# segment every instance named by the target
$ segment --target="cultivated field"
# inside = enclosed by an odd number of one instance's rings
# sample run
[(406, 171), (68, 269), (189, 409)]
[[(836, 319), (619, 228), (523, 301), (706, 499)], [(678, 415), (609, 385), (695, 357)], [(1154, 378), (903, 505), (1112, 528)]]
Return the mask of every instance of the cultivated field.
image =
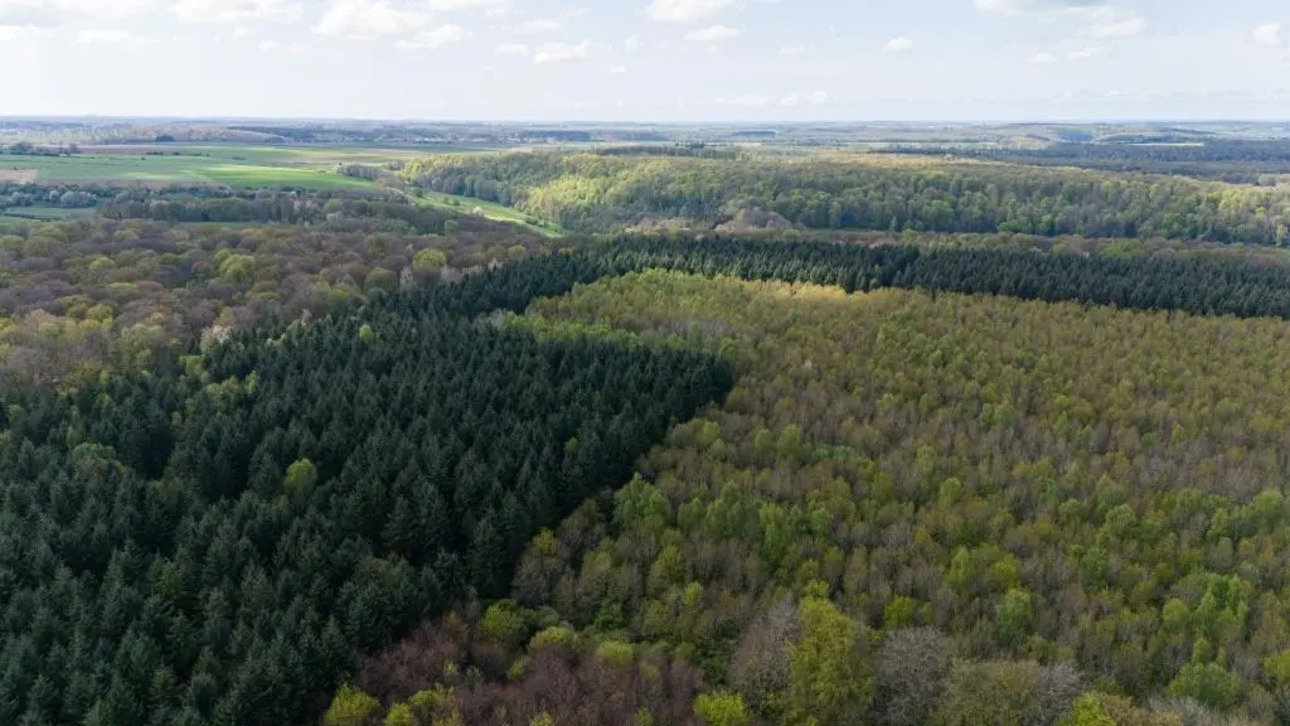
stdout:
[(164, 184), (216, 184), (248, 188), (288, 186), (313, 189), (358, 188), (369, 186), (372, 182), (336, 174), (336, 164), (382, 164), (424, 155), (424, 149), (316, 146), (306, 147), (258, 146), (234, 144), (208, 144), (202, 145), (156, 144), (151, 145), (83, 147), (80, 154), (57, 157), (26, 156), (0, 157), (0, 182), (102, 183), (113, 184), (159, 183)]
[(0, 218), (7, 217), (22, 220), (45, 221), (63, 221), (93, 217), (94, 210), (81, 208), (41, 207), (16, 207), (4, 210), (0, 214)]

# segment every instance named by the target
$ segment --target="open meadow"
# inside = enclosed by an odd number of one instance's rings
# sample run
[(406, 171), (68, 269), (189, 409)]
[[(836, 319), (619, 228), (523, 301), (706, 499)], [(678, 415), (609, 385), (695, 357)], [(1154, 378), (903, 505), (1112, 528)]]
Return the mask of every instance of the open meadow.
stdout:
[[(383, 148), (372, 146), (319, 146), (299, 147), (232, 144), (143, 144), (127, 146), (83, 146), (78, 154), (62, 156), (0, 156), (0, 180), (25, 183), (148, 184), (207, 184), (246, 188), (285, 186), (321, 190), (368, 187), (371, 181), (336, 174), (337, 164), (383, 165), (426, 155), (425, 149)], [(450, 147), (458, 154), (469, 149)]]

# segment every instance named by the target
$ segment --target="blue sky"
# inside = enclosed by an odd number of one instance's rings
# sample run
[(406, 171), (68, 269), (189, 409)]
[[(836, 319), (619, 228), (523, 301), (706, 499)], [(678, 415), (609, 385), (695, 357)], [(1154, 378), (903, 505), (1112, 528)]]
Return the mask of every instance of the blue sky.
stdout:
[(420, 119), (714, 121), (1290, 118), (1290, 3), (1285, 0), (739, 0), (104, 0), (0, 0), (0, 69), (5, 69), (0, 115), (190, 115)]

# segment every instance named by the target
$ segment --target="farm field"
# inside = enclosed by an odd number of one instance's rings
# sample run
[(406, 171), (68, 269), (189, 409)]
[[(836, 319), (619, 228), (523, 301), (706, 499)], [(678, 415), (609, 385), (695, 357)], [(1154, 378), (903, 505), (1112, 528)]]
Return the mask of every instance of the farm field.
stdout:
[[(115, 184), (215, 184), (243, 188), (287, 186), (321, 190), (369, 187), (371, 181), (335, 174), (336, 164), (381, 164), (425, 155), (426, 149), (332, 146), (292, 147), (231, 144), (179, 145), (158, 144), (150, 145), (83, 147), (80, 153), (70, 156), (0, 156), (0, 179), (24, 182), (73, 182)], [(469, 149), (452, 147), (453, 153), (464, 153)]]
[(83, 209), (52, 207), (24, 207), (8, 209), (0, 215), (0, 219), (10, 218), (21, 221), (65, 221), (88, 218), (94, 214), (92, 209)]
[(414, 200), (418, 203), (451, 211), (473, 213), (490, 220), (517, 224), (547, 237), (562, 237), (566, 232), (554, 223), (528, 215), (514, 208), (495, 203), (485, 201), (475, 198), (426, 190)]

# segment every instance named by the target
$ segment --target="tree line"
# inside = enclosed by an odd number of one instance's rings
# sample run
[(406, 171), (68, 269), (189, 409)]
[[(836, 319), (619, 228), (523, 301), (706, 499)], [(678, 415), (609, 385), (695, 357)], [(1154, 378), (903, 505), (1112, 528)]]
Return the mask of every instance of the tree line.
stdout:
[(1013, 164), (1078, 167), (1110, 172), (1136, 172), (1179, 175), (1234, 183), (1275, 185), (1275, 176), (1290, 172), (1290, 142), (1283, 139), (1269, 140), (1239, 139), (1209, 139), (1199, 143), (1192, 139), (1153, 139), (1149, 137), (1140, 141), (1084, 143), (1063, 142), (1036, 149), (959, 148), (940, 146), (896, 147), (894, 153), (928, 156), (950, 156), (1000, 161)]
[(709, 228), (735, 217), (743, 209), (771, 211), (799, 227), (819, 229), (863, 229), (950, 232), (1013, 232), (1049, 236), (1074, 234), (1092, 237), (1159, 237), (1282, 245), (1290, 234), (1290, 196), (1279, 190), (1199, 182), (1185, 178), (976, 163), (953, 163), (861, 155), (779, 159), (728, 160), (650, 156), (607, 156), (599, 154), (515, 153), (498, 155), (438, 156), (411, 162), (402, 172), (411, 183), (442, 192), (475, 197), (513, 206), (582, 233), (621, 229), (653, 220), (679, 219)]
[(1053, 302), (1065, 300), (1147, 310), (1179, 310), (1201, 315), (1264, 316), (1290, 318), (1290, 269), (1280, 266), (1248, 264), (1240, 260), (1217, 257), (1115, 257), (1099, 255), (1049, 254), (1013, 249), (936, 248), (928, 250), (910, 245), (843, 245), (826, 242), (781, 242), (773, 240), (714, 237), (707, 238), (625, 237), (584, 249), (578, 254), (613, 274), (656, 267), (705, 275), (726, 275), (751, 280), (786, 280), (842, 287), (846, 292), (871, 290), (884, 287), (1009, 296)]

